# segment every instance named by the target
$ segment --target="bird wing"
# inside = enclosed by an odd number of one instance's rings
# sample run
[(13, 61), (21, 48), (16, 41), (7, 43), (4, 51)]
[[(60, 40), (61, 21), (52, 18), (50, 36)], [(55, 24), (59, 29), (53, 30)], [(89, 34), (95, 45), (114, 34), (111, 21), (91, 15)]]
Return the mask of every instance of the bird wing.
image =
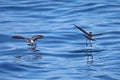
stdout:
[(42, 39), (43, 37), (43, 35), (36, 35), (32, 37), (32, 40), (35, 41), (38, 39)]
[(12, 38), (17, 39), (25, 39), (25, 37), (17, 35), (13, 36), (12, 37)]
[(89, 35), (89, 33), (88, 33), (84, 30), (76, 25), (74, 25), (75, 27), (87, 35)]
[(94, 39), (89, 38), (89, 36), (83, 35), (84, 36), (88, 39), (93, 41), (97, 41)]
[(101, 33), (99, 34), (94, 34), (91, 36), (100, 36), (104, 34)]
[(12, 36), (12, 38), (17, 39), (23, 39), (27, 42), (30, 43), (30, 38), (22, 37), (24, 36), (14, 35), (16, 36)]

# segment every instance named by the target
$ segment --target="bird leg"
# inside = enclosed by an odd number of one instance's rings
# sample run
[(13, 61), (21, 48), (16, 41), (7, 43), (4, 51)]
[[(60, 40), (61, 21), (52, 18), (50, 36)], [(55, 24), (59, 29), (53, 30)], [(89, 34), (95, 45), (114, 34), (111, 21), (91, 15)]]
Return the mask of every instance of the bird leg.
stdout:
[(41, 50), (37, 50), (36, 47), (37, 46), (36, 43), (32, 43), (28, 45), (31, 47), (28, 48), (34, 52), (39, 51)]
[(86, 37), (86, 46), (88, 46), (87, 39)]
[(30, 50), (31, 49), (35, 49), (36, 48), (36, 44), (34, 43), (30, 43), (28, 45)]
[(89, 43), (92, 48), (92, 46), (91, 39), (90, 41), (89, 39)]
[(32, 47), (36, 48), (36, 43), (33, 43)]
[(30, 46), (32, 49), (32, 47), (36, 48), (36, 43), (29, 43), (28, 46)]

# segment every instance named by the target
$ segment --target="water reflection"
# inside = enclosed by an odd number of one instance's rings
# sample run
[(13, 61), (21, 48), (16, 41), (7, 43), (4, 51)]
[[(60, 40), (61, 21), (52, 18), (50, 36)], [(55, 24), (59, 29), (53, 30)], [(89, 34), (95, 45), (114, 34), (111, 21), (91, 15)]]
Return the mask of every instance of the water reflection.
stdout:
[(41, 51), (36, 49), (36, 44), (31, 44), (33, 45), (29, 44), (28, 46), (30, 46), (27, 48), (34, 52), (38, 52)]
[(13, 61), (17, 62), (26, 61), (26, 60), (31, 61), (42, 59), (42, 56), (38, 55), (34, 54), (36, 55), (30, 54), (31, 55), (26, 54), (28, 55), (19, 55), (15, 56), (15, 60)]
[(90, 53), (85, 54), (87, 55), (87, 64), (92, 64), (94, 62), (94, 58), (92, 54), (91, 55), (91, 51)]
[(105, 50), (106, 49), (94, 49), (90, 48), (88, 49), (84, 49), (71, 51), (71, 53), (81, 53), (85, 54), (86, 57), (87, 55), (87, 61), (86, 59), (87, 63), (88, 64), (93, 64), (94, 60), (95, 60), (93, 54), (93, 53), (97, 53)]

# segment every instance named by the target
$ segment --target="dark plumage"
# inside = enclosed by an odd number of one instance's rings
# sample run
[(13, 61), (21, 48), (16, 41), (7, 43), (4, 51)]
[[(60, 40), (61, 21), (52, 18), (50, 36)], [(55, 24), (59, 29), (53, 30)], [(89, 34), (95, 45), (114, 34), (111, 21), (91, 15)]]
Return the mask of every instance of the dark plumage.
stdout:
[(27, 42), (29, 43), (33, 43), (38, 39), (42, 39), (44, 37), (41, 35), (36, 35), (31, 38), (27, 38), (22, 36), (16, 35), (14, 36), (12, 36), (12, 38), (17, 39), (23, 39)]
[(90, 46), (92, 47), (91, 39), (93, 41), (96, 41), (92, 38), (93, 36), (92, 32), (89, 32), (89, 33), (80, 27), (79, 27), (76, 25), (74, 25), (75, 27), (84, 33), (83, 36), (85, 36), (86, 40), (86, 45), (88, 46), (87, 40), (89, 40)]
[(22, 36), (16, 35), (14, 36), (12, 36), (12, 38), (17, 39), (24, 39), (28, 44), (29, 42), (28, 46), (30, 46), (29, 49), (31, 49), (33, 51), (38, 51), (40, 50), (36, 50), (36, 45), (35, 41), (38, 39), (42, 39), (44, 37), (41, 35), (36, 35), (31, 38), (27, 38)]
[(89, 33), (84, 30), (76, 25), (74, 25), (75, 27), (84, 33), (89, 36)]

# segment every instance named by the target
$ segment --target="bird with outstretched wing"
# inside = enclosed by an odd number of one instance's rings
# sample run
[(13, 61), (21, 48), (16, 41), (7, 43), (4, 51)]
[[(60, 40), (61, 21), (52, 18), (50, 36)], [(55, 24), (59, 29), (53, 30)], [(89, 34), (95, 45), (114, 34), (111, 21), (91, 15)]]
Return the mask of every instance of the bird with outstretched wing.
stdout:
[(93, 32), (89, 32), (89, 33), (80, 27), (79, 27), (76, 25), (74, 25), (75, 27), (84, 33), (83, 35), (86, 39), (86, 45), (88, 46), (87, 40), (89, 40), (89, 43), (92, 48), (92, 45), (91, 40), (94, 41), (96, 40), (91, 37), (94, 37), (92, 36), (97, 34), (93, 34), (91, 33)]
[(17, 35), (13, 36), (12, 37), (12, 38), (17, 39), (23, 39), (28, 43), (30, 43), (27, 45), (31, 47), (28, 49), (35, 50), (36, 50), (36, 46), (35, 41), (38, 39), (42, 39), (43, 37), (43, 35), (35, 35), (31, 38), (27, 38), (22, 36)]

